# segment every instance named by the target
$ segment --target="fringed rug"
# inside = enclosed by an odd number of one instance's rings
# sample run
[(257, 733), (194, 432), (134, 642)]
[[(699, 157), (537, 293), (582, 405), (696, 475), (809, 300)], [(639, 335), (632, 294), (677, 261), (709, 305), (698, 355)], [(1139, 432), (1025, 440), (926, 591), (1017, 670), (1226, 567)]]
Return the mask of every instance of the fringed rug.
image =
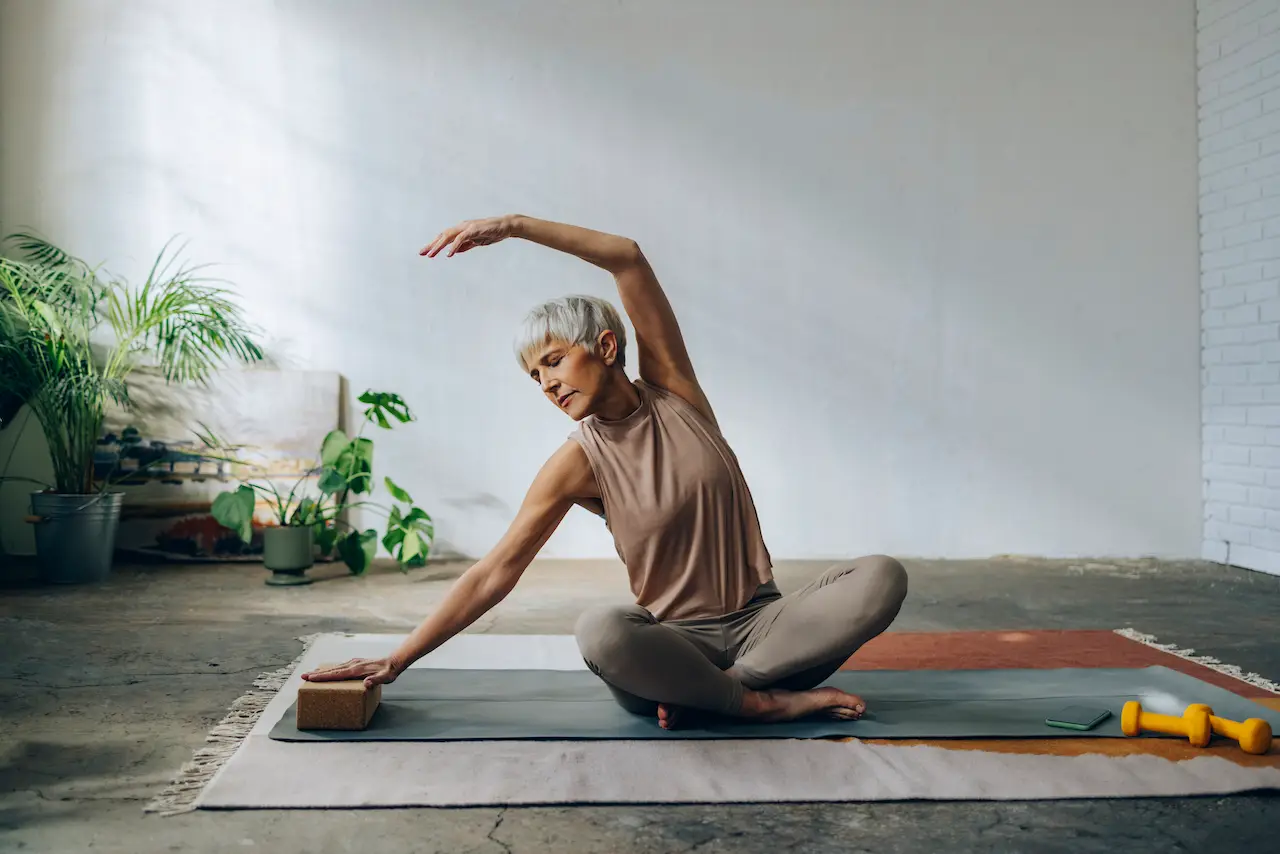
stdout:
[[(198, 809), (431, 806), (597, 803), (696, 803), (934, 799), (1033, 799), (1200, 795), (1280, 787), (1280, 752), (1251, 757), (1224, 741), (1199, 750), (1175, 739), (1066, 738), (892, 741), (882, 740), (667, 742), (527, 742), (291, 743), (272, 741), (266, 734), (295, 699), (300, 672), (321, 661), (386, 654), (403, 638), (389, 635), (323, 635), (303, 638), (304, 650), (290, 666), (261, 675), (208, 736), (206, 744), (146, 810), (166, 815)], [(954, 669), (1166, 666), (1275, 708), (1280, 708), (1280, 684), (1222, 662), (1165, 644), (1129, 628), (1112, 631), (1049, 631), (889, 633), (866, 645), (845, 669)], [(572, 637), (461, 635), (413, 665), (426, 668), (579, 669), (583, 666)]]

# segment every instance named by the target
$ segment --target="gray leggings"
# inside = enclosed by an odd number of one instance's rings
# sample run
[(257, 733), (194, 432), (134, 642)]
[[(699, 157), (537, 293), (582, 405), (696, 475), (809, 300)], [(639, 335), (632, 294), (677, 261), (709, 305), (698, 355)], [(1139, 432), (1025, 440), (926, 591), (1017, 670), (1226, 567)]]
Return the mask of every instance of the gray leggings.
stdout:
[(835, 566), (798, 592), (783, 596), (771, 581), (741, 610), (718, 617), (660, 622), (639, 605), (591, 608), (580, 617), (574, 632), (587, 667), (604, 681), (623, 707), (636, 714), (653, 715), (659, 703), (732, 715), (741, 710), (743, 688), (804, 690), (817, 686), (835, 672), (863, 644), (886, 630), (898, 613), (907, 593), (907, 575), (901, 563), (885, 555), (873, 555)]

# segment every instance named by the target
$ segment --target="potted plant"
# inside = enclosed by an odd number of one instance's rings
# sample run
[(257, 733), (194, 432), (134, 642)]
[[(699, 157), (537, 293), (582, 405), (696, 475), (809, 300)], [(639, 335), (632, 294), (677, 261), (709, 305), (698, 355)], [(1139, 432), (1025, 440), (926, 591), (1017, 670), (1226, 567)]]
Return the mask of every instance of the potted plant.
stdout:
[(213, 371), (232, 359), (252, 363), (263, 356), (229, 291), (196, 276), (196, 268), (180, 265), (174, 270), (165, 244), (141, 287), (98, 275), (98, 271), (36, 235), (23, 232), (12, 236), (25, 258), (0, 258), (0, 399), (22, 403), (39, 423), (51, 456), (55, 482), (31, 494), (31, 522), (36, 525), (37, 556), (44, 580), (58, 584), (101, 580), (109, 573), (123, 494), (112, 490), (112, 475), (95, 473), (95, 451), (109, 403), (130, 407), (129, 378), (144, 363), (157, 366), (167, 382), (204, 384)]
[[(347, 510), (363, 507), (376, 508), (386, 513), (386, 525), (380, 540), (402, 570), (425, 564), (434, 535), (433, 521), (425, 511), (415, 506), (410, 495), (386, 476), (382, 481), (396, 503), (389, 508), (372, 501), (352, 497), (371, 494), (373, 487), (373, 441), (363, 433), (371, 423), (385, 430), (415, 418), (399, 395), (369, 390), (358, 398), (366, 406), (360, 429), (353, 438), (338, 428), (326, 435), (319, 450), (319, 464), (297, 480), (285, 495), (272, 482), (259, 478), (248, 478), (235, 490), (219, 494), (212, 504), (212, 514), (219, 523), (235, 531), (244, 543), (252, 541), (254, 513), (261, 497), (271, 510), (274, 524), (262, 529), (264, 567), (272, 572), (265, 583), (288, 586), (311, 583), (305, 573), (313, 564), (316, 552), (326, 557), (336, 553), (352, 574), (363, 574), (376, 554), (379, 537), (377, 529), (356, 529), (346, 518)], [(314, 479), (313, 494), (306, 494), (304, 484)]]

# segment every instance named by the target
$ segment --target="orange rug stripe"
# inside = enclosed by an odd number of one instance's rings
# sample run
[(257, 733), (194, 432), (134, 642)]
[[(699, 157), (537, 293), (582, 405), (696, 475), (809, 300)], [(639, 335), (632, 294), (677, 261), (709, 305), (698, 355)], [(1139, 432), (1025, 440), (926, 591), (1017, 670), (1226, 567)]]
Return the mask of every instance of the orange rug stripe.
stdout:
[[(867, 644), (841, 669), (848, 670), (880, 670), (1049, 669), (1069, 667), (1117, 668), (1163, 666), (1189, 675), (1280, 711), (1280, 695), (1195, 662), (1129, 639), (1108, 630), (1024, 630), (1012, 631), (885, 633)], [(1176, 761), (1214, 755), (1244, 767), (1280, 767), (1280, 738), (1273, 739), (1271, 752), (1261, 756), (1246, 754), (1232, 741), (1216, 737), (1207, 748), (1196, 748), (1177, 738), (1067, 738), (949, 739), (862, 739), (868, 743), (898, 746), (925, 745), (955, 750), (1066, 756), (1097, 754), (1119, 757), (1151, 754)]]
[(885, 633), (867, 643), (841, 668), (847, 670), (917, 670), (1100, 668), (1136, 668), (1160, 665), (1182, 672), (1249, 698), (1280, 696), (1203, 665), (1129, 639), (1108, 630), (1020, 630), (1004, 631)]

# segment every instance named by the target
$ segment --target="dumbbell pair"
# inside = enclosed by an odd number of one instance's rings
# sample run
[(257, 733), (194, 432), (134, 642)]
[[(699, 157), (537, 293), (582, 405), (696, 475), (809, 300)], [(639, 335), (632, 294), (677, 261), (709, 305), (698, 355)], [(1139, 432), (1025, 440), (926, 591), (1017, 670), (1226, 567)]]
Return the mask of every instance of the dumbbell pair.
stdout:
[(1213, 715), (1212, 709), (1206, 704), (1194, 704), (1187, 707), (1181, 717), (1151, 713), (1143, 710), (1140, 703), (1131, 700), (1124, 705), (1121, 718), (1121, 727), (1124, 735), (1132, 737), (1146, 731), (1185, 736), (1193, 746), (1204, 747), (1209, 744), (1212, 735), (1216, 734), (1237, 741), (1244, 752), (1257, 755), (1268, 753), (1272, 738), (1271, 726), (1264, 720), (1253, 717), (1242, 722), (1231, 721)]

